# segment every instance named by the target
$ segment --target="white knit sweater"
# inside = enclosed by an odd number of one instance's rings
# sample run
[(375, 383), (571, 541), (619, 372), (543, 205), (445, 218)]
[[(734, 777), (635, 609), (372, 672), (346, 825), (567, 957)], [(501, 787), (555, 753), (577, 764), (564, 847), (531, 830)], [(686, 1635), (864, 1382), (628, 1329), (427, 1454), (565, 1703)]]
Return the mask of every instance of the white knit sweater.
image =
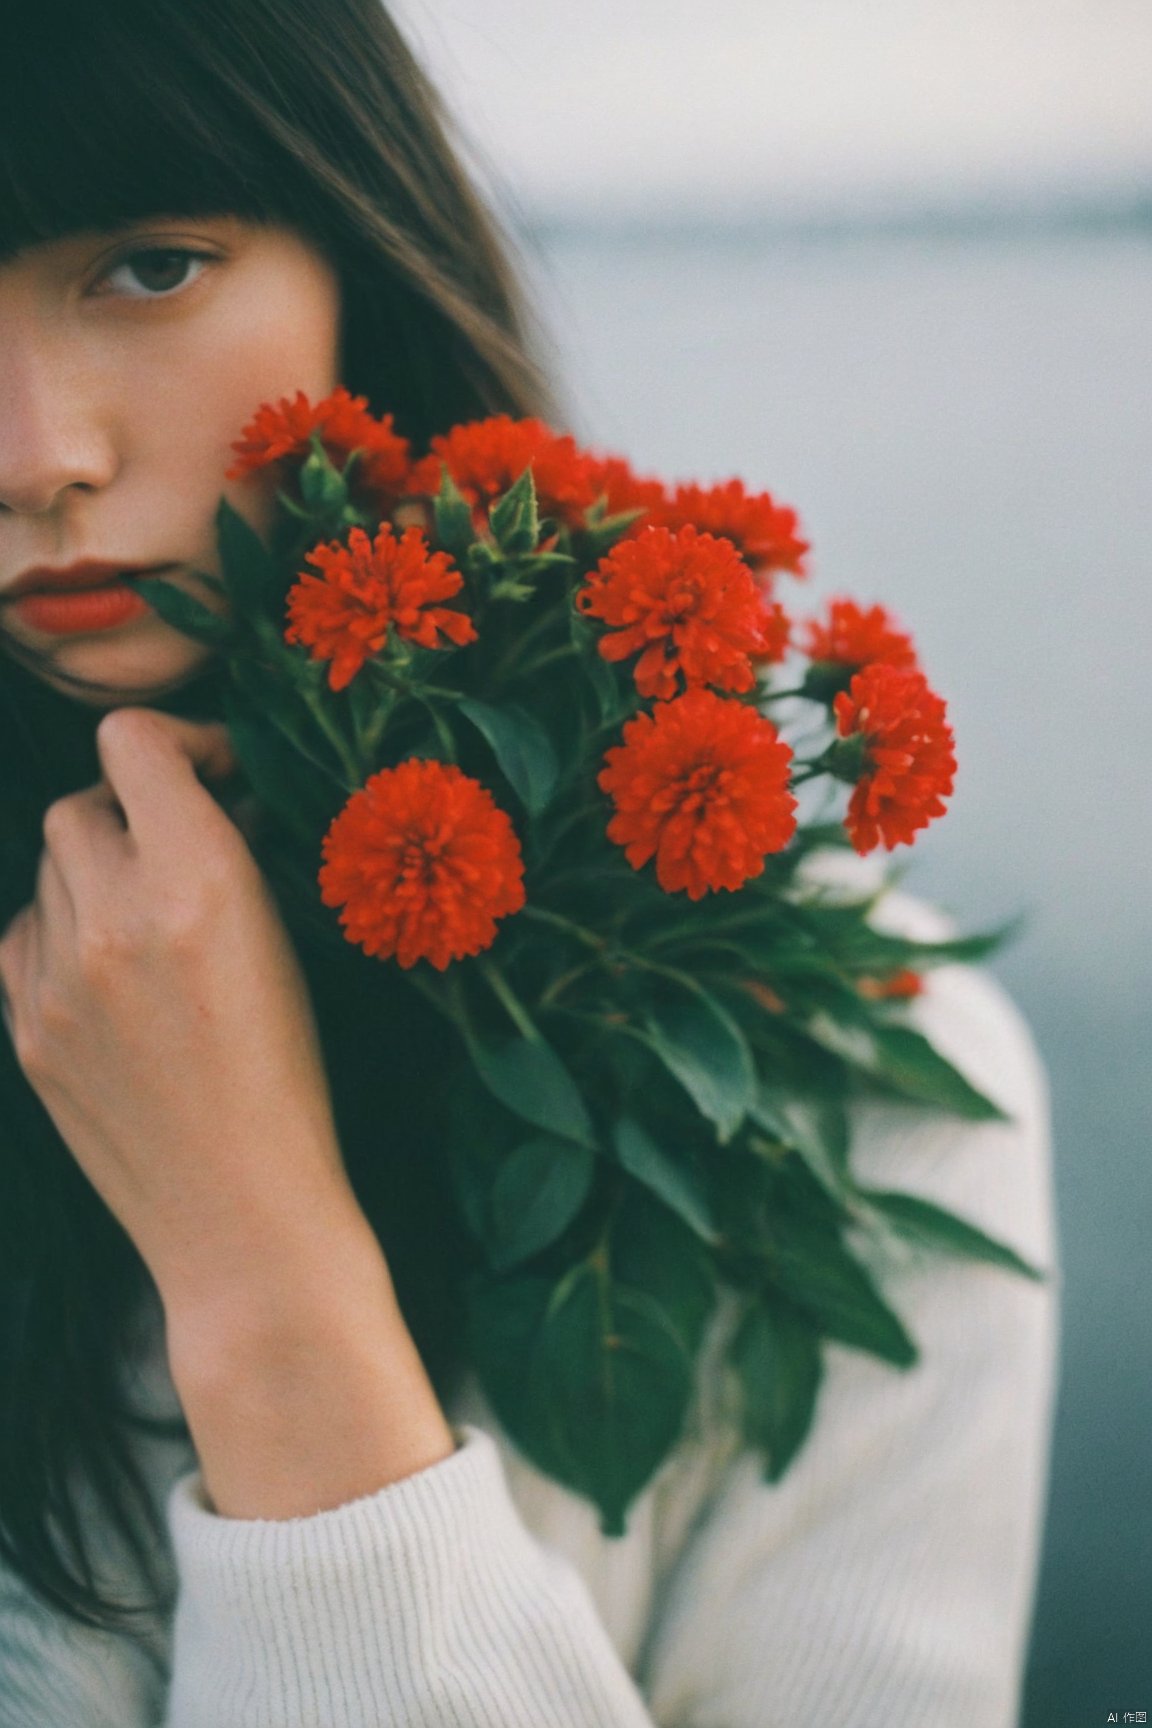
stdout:
[[(884, 1288), (923, 1348), (920, 1364), (903, 1373), (851, 1349), (831, 1345), (813, 1434), (781, 1484), (766, 1485), (751, 1454), (730, 1456), (710, 1415), (720, 1378), (705, 1358), (695, 1415), (682, 1443), (632, 1509), (624, 1538), (602, 1537), (593, 1508), (536, 1471), (504, 1436), (472, 1380), (449, 1410), (459, 1449), (424, 1471), (339, 1508), (285, 1521), (228, 1519), (213, 1512), (186, 1443), (148, 1440), (141, 1449), (171, 1540), (159, 1558), (180, 1580), (176, 1613), (131, 1637), (91, 1632), (52, 1614), (0, 1569), (0, 1728), (601, 1728), (1009, 1728), (1016, 1721), (1045, 1494), (1055, 1362), (1057, 1278), (1041, 1287), (996, 1269), (910, 1253), (884, 1271)], [(910, 1190), (954, 1209), (1049, 1268), (1054, 1263), (1047, 1082), (1027, 1026), (1001, 987), (979, 969), (954, 964), (934, 971), (913, 1010), (923, 1031), (1016, 1119), (976, 1124), (904, 1103), (868, 1100), (854, 1114), (853, 1167), (871, 1185)], [(176, 1409), (158, 1325), (134, 1367), (138, 1403)], [(941, 915), (901, 893), (889, 894), (874, 922), (932, 938), (952, 927)], [(140, 1582), (108, 1533), (102, 1586), (134, 1595)]]

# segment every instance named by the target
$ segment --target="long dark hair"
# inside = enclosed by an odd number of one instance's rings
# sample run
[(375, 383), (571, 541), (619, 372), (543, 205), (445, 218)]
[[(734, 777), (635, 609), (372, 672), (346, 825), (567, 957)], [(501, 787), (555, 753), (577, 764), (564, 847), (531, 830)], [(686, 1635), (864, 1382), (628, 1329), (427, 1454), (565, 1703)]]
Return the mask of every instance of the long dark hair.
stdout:
[[(343, 382), (389, 412), (418, 448), (453, 422), (499, 412), (553, 416), (504, 240), (460, 168), (438, 99), (379, 0), (38, 0), (9, 25), (0, 62), (0, 263), (39, 242), (159, 215), (228, 214), (289, 225), (319, 245), (337, 267), (343, 294)], [(0, 1554), (50, 1606), (83, 1623), (112, 1629), (168, 1606), (148, 1556), (163, 1532), (134, 1455), (120, 1369), (122, 1343), (149, 1279), (134, 1245), (88, 1183), (24, 1077), (7, 1038), (0, 1039)], [(382, 1241), (409, 1325), (442, 1394), (461, 1366), (457, 1272), (468, 1256), (440, 1179), (439, 1151), (426, 1109), (443, 1032), (400, 985), (382, 1056), (380, 1006), (369, 1028), (360, 1009), (370, 965), (378, 1005), (380, 963), (310, 944), (306, 931), (292, 929), (316, 1005), (344, 1155), (361, 1203)], [(30, 656), (0, 642), (0, 928), (33, 896), (43, 812), (51, 801), (100, 778), (94, 735), (100, 708), (47, 687)], [(139, 1604), (102, 1596), (75, 1490), (86, 1483), (141, 1566), (149, 1592)], [(153, 706), (196, 717), (220, 713), (218, 680), (212, 667)]]

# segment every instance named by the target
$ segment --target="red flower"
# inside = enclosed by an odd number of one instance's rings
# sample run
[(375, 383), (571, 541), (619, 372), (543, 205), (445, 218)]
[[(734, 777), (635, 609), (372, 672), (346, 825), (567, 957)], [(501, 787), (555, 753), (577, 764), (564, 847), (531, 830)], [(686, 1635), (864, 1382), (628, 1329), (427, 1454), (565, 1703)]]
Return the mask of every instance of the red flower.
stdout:
[(783, 849), (795, 831), (796, 799), (788, 789), (792, 753), (769, 720), (750, 706), (695, 687), (672, 702), (658, 704), (651, 715), (642, 713), (624, 725), (623, 744), (608, 750), (597, 784), (613, 798), (617, 811), (608, 824), (607, 837), (625, 848), (629, 863), (637, 870), (655, 855), (657, 880), (664, 891), (685, 890), (693, 901), (711, 889), (736, 889), (763, 871), (765, 855)]
[(362, 452), (358, 469), (354, 471), (351, 485), (389, 503), (395, 498), (405, 495), (410, 489), (411, 466), (409, 441), (393, 431), (393, 416), (389, 414), (374, 423), (375, 429), (370, 438), (359, 440)]
[(569, 435), (557, 435), (542, 420), (531, 418), (516, 420), (505, 414), (461, 425), (431, 440), (431, 454), (416, 465), (412, 473), (412, 490), (435, 494), (440, 490), (442, 462), (463, 496), (479, 510), (508, 490), (531, 464), (540, 513), (575, 526), (582, 525), (585, 510), (595, 499), (590, 460)]
[(373, 541), (357, 526), (350, 531), (347, 546), (339, 541), (316, 546), (305, 557), (323, 576), (302, 572), (286, 598), (290, 623), (284, 632), (286, 642), (308, 645), (315, 660), (331, 660), (329, 683), (333, 691), (345, 688), (370, 656), (382, 649), (392, 628), (402, 639), (430, 649), (443, 646), (439, 632), (457, 646), (476, 640), (475, 624), (465, 613), (428, 604), (457, 594), (464, 580), (445, 552), (431, 552), (419, 528), (409, 528), (399, 537), (384, 523)]
[[(653, 512), (663, 507), (667, 497), (665, 486), (659, 479), (638, 476), (625, 458), (614, 456), (594, 456), (588, 460), (594, 497), (605, 497), (605, 514), (609, 516), (637, 509)], [(634, 526), (634, 532), (645, 525), (642, 517)]]
[(741, 480), (735, 479), (706, 488), (693, 484), (680, 484), (653, 519), (674, 530), (689, 523), (704, 531), (733, 541), (750, 567), (757, 571), (784, 570), (801, 577), (807, 574), (805, 558), (810, 544), (797, 533), (798, 518), (794, 508), (778, 505), (769, 493), (749, 494)]
[(377, 420), (368, 410), (366, 397), (352, 395), (342, 386), (314, 406), (301, 390), (291, 399), (284, 397), (276, 404), (262, 404), (232, 447), (238, 454), (237, 460), (227, 472), (227, 478), (240, 478), (280, 460), (307, 456), (313, 434), (317, 432), (331, 457), (341, 467), (355, 448), (362, 451), (358, 480), (370, 490), (397, 494), (403, 492), (410, 465), (409, 441), (394, 432), (392, 415)]
[(687, 686), (709, 683), (734, 692), (747, 690), (756, 683), (750, 657), (768, 655), (777, 639), (756, 580), (729, 540), (720, 539), (687, 526), (676, 532), (654, 526), (613, 546), (574, 597), (579, 611), (619, 628), (599, 641), (600, 656), (614, 662), (642, 650), (634, 671), (637, 688), (643, 696), (669, 699), (675, 695), (679, 673)]
[(322, 843), (324, 862), (318, 876), (323, 904), (343, 908), (339, 919), (348, 939), (376, 958), (395, 956), (405, 970), (423, 958), (442, 971), (453, 960), (478, 953), (495, 941), (495, 920), (520, 910), (525, 901), (522, 854), (509, 816), (496, 805), (487, 789), (452, 764), (413, 758), (373, 774), (335, 818)]
[(882, 842), (889, 850), (899, 843), (911, 844), (915, 832), (944, 812), (944, 797), (952, 792), (956, 764), (945, 702), (930, 690), (922, 672), (878, 662), (865, 666), (853, 676), (849, 689), (836, 694), (833, 704), (840, 738), (860, 740), (864, 767), (849, 801), (845, 824), (857, 852), (867, 853)]
[(864, 976), (857, 979), (857, 987), (860, 993), (870, 999), (877, 1000), (911, 998), (922, 993), (924, 986), (921, 975), (905, 967), (885, 978)]
[(749, 655), (754, 664), (765, 664), (779, 662), (786, 658), (790, 644), (792, 623), (780, 603), (769, 599), (767, 590), (757, 577), (761, 592), (762, 613), (761, 620), (761, 632), (763, 639), (763, 646)]
[(897, 627), (895, 619), (882, 606), (874, 605), (866, 611), (850, 598), (839, 598), (829, 601), (827, 622), (809, 620), (805, 626), (807, 637), (804, 650), (812, 661), (839, 664), (857, 669), (869, 663), (881, 661), (891, 665), (913, 668), (918, 666), (917, 655), (911, 637)]

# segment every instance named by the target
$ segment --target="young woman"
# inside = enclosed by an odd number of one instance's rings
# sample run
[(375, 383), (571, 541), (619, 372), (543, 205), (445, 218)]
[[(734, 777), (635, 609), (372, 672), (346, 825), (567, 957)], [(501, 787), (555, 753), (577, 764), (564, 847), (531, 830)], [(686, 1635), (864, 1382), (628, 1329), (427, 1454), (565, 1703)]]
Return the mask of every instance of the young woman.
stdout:
[[(385, 1035), (356, 999), (359, 970), (287, 927), (255, 862), (209, 652), (161, 622), (131, 590), (131, 574), (159, 570), (209, 604), (220, 492), (259, 529), (271, 509), (266, 478), (224, 482), (232, 439), (257, 402), (348, 384), (418, 444), (459, 419), (549, 411), (502, 246), (446, 143), (437, 103), (378, 0), (39, 0), (7, 28), (0, 73), (0, 965), (6, 1037), (0, 1049), (0, 1728), (350, 1728), (354, 1726), (768, 1728), (830, 1721), (991, 1728), (1014, 1720), (1040, 1528), (1052, 1375), (1053, 1288), (940, 1261), (907, 1268), (893, 1294), (923, 1344), (923, 1364), (902, 1377), (870, 1358), (833, 1348), (814, 1437), (778, 1486), (728, 1442), (708, 1371), (684, 1441), (631, 1512), (625, 1538), (602, 1537), (593, 1508), (533, 1469), (503, 1437), (465, 1365), (457, 1287), (469, 1249), (448, 1206), (431, 1114), (440, 1031), (401, 981)], [(926, 1193), (1050, 1264), (1046, 1083), (1025, 1025), (988, 976), (957, 965), (939, 970), (919, 1006), (925, 1031), (1015, 1118), (987, 1125), (871, 1103), (855, 1121), (855, 1159), (872, 1181)], [(929, 909), (892, 894), (888, 918), (931, 936), (946, 927)]]

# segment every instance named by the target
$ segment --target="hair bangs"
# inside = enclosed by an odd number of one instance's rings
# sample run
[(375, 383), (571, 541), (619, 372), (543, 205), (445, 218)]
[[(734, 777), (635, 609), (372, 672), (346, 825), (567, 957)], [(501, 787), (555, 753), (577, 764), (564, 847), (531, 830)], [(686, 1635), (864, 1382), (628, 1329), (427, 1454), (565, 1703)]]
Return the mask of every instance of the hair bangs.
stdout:
[(193, 53), (178, 52), (173, 18), (163, 4), (72, 4), (70, 0), (46, 0), (23, 16), (0, 52), (0, 263), (30, 246), (83, 231), (112, 231), (155, 215), (236, 215), (262, 221), (278, 217), (289, 200), (276, 192), (277, 175), (268, 143), (250, 112), (204, 70)]

